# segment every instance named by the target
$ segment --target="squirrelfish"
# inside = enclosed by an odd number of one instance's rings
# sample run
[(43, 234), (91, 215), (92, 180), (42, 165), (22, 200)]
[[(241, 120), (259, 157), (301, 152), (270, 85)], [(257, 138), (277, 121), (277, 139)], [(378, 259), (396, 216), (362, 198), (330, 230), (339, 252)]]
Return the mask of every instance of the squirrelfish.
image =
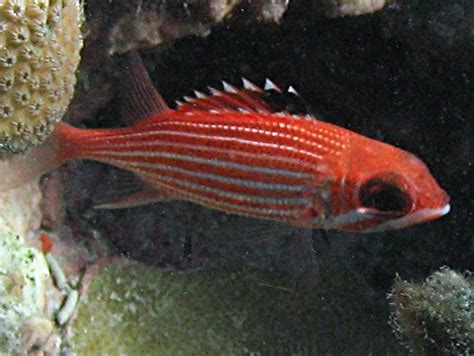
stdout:
[[(129, 127), (113, 129), (80, 129), (61, 122), (46, 144), (13, 163), (15, 174), (6, 174), (0, 180), (3, 189), (20, 183), (70, 160), (89, 159), (107, 163), (134, 173), (142, 181), (141, 191), (103, 204), (101, 208), (117, 208), (134, 206), (161, 200), (185, 200), (231, 213), (278, 221), (299, 227), (366, 232), (400, 228), (438, 218), (449, 212), (449, 196), (442, 190), (422, 161), (410, 153), (308, 115), (295, 115), (284, 111), (276, 112), (267, 98), (269, 93), (281, 93), (281, 89), (268, 80), (263, 89), (244, 79), (242, 89), (226, 83), (221, 91), (209, 87), (209, 93), (196, 92), (193, 98), (186, 97), (175, 109), (169, 108), (154, 87), (138, 55), (132, 55), (131, 75), (128, 80), (128, 92), (124, 105), (126, 116), (135, 120)], [(286, 95), (297, 95), (291, 86)]]

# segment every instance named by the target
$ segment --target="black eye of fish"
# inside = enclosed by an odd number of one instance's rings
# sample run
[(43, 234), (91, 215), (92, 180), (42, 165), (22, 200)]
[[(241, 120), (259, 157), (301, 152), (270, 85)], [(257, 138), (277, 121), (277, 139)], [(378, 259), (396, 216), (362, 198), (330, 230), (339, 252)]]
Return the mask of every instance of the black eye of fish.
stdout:
[(408, 194), (403, 191), (396, 186), (376, 179), (369, 181), (360, 189), (359, 200), (364, 207), (375, 209), (382, 213), (388, 213), (400, 215), (404, 215), (410, 210), (411, 204), (411, 200)]

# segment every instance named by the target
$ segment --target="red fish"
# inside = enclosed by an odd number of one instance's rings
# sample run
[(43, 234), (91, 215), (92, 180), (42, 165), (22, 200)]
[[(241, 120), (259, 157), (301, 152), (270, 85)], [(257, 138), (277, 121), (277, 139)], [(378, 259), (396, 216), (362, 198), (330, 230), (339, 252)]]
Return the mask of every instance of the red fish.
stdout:
[[(287, 112), (275, 112), (266, 98), (269, 94), (282, 91), (268, 80), (263, 90), (245, 79), (241, 90), (225, 83), (222, 91), (211, 88), (209, 94), (195, 92), (195, 98), (188, 98), (175, 109), (169, 108), (153, 86), (140, 59), (137, 55), (133, 61), (132, 71), (128, 85), (130, 91), (125, 106), (126, 115), (136, 120), (130, 127), (113, 129), (78, 129), (62, 122), (43, 148), (34, 150), (17, 171), (29, 170), (25, 177), (15, 177), (15, 183), (70, 160), (89, 159), (107, 163), (132, 172), (144, 183), (140, 192), (102, 205), (103, 209), (135, 206), (161, 200), (186, 200), (226, 212), (277, 221), (301, 227), (366, 232), (400, 228), (434, 219), (447, 214), (450, 208), (448, 195), (441, 189), (423, 162), (408, 152), (307, 115), (292, 115)], [(297, 94), (291, 86), (286, 95)]]

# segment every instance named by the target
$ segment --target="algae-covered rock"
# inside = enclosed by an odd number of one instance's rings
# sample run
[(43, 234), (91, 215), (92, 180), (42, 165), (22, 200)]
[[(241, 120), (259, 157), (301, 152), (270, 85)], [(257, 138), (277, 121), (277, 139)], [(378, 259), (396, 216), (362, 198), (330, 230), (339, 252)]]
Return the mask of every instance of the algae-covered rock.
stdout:
[[(242, 354), (246, 352), (260, 352), (264, 354), (311, 353), (339, 353), (393, 350), (394, 345), (383, 312), (374, 318), (374, 308), (356, 281), (350, 279), (350, 274), (338, 272), (336, 279), (316, 282), (304, 277), (290, 278), (269, 273), (248, 271), (230, 272), (211, 270), (184, 272), (157, 269), (127, 260), (99, 263), (89, 269), (83, 282), (81, 301), (76, 312), (78, 316), (71, 326), (69, 343), (72, 351), (78, 354), (157, 354), (161, 355), (190, 354)], [(371, 334), (370, 340), (362, 335)], [(340, 288), (342, 280), (347, 284)]]
[(409, 348), (416, 354), (437, 354), (446, 353), (460, 355), (470, 355), (474, 348), (474, 281), (471, 276), (466, 277), (448, 268), (443, 268), (439, 271), (434, 273), (422, 284), (409, 283), (398, 278), (395, 282), (391, 297), (393, 310), (392, 319), (392, 324), (396, 333), (404, 340), (408, 341)]
[(50, 333), (52, 327), (44, 317), (44, 311), (49, 280), (49, 273), (47, 264), (42, 254), (35, 249), (28, 247), (20, 236), (1, 232), (0, 237), (0, 353), (18, 353), (23, 350), (27, 350), (33, 345), (41, 342), (42, 337), (35, 334), (38, 329), (46, 330), (45, 324), (50, 325)]

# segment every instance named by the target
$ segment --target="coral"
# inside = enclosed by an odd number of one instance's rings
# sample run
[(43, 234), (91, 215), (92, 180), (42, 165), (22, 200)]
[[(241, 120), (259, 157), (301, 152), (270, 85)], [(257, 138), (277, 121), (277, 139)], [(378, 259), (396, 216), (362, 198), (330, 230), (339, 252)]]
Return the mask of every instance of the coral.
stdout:
[(410, 349), (416, 354), (439, 354), (444, 353), (469, 355), (473, 351), (474, 343), (474, 326), (473, 322), (474, 310), (474, 281), (470, 275), (466, 277), (446, 267), (430, 275), (423, 284), (408, 283), (397, 277), (390, 297), (393, 310), (392, 317), (392, 323), (394, 330), (403, 340), (407, 341)]
[(81, 6), (79, 0), (5, 0), (0, 3), (0, 151), (19, 152), (26, 150), (30, 146), (39, 144), (46, 138), (63, 115), (72, 97), (75, 83), (75, 72), (80, 58), (79, 53), (82, 46), (82, 37), (80, 32), (81, 16)]
[[(140, 263), (123, 259), (101, 260), (89, 268), (82, 282), (80, 303), (76, 312), (76, 318), (69, 326), (67, 341), (75, 354), (290, 354), (295, 353), (310, 354), (364, 352), (369, 349), (383, 354), (395, 350), (392, 343), (385, 338), (387, 330), (384, 316), (376, 318), (371, 315), (373, 311), (367, 297), (348, 272), (335, 271), (332, 279), (317, 281), (305, 276), (295, 277), (282, 276), (266, 272), (246, 271), (201, 270), (188, 272), (178, 272), (150, 267)], [(341, 281), (352, 284), (348, 291), (341, 291)], [(370, 341), (361, 336), (366, 333), (371, 335)], [(364, 328), (360, 328), (360, 323), (364, 323)]]
[(45, 342), (53, 327), (45, 328), (51, 323), (43, 316), (46, 304), (46, 293), (49, 287), (49, 273), (47, 264), (42, 254), (36, 250), (27, 246), (21, 237), (1, 231), (0, 236), (0, 352), (11, 353), (29, 349)]

